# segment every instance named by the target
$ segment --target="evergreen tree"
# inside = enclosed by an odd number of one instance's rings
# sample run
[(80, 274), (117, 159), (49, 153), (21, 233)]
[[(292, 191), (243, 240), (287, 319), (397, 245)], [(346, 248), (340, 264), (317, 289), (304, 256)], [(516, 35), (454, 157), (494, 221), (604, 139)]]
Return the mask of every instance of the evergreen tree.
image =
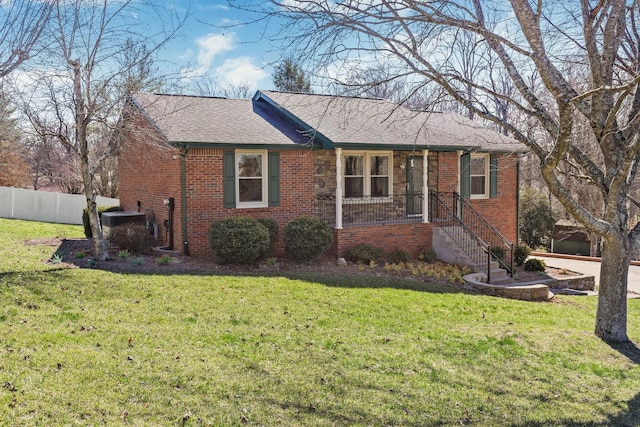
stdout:
[(272, 76), (275, 87), (279, 91), (303, 93), (312, 93), (310, 86), (310, 81), (306, 76), (304, 72), (294, 60), (290, 58), (287, 58), (281, 63), (275, 66), (274, 72)]
[(530, 247), (534, 249), (542, 246), (549, 247), (550, 239), (552, 233), (555, 220), (548, 198), (539, 191), (531, 187), (526, 187), (521, 190), (520, 201), (519, 228), (520, 236), (520, 240), (525, 243)]

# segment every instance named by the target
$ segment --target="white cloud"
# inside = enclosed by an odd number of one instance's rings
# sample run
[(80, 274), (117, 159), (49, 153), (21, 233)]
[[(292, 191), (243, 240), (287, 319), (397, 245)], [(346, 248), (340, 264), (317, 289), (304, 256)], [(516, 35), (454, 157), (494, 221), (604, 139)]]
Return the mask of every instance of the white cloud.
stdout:
[(209, 68), (212, 64), (216, 56), (224, 52), (234, 50), (234, 45), (233, 41), (234, 35), (232, 34), (209, 34), (196, 40), (197, 43), (200, 49), (198, 55), (198, 64)]
[(234, 39), (235, 35), (233, 33), (223, 34), (210, 33), (195, 40), (198, 47), (198, 52), (195, 66), (182, 69), (182, 75), (187, 78), (191, 78), (201, 76), (207, 73), (211, 68), (217, 56), (226, 52), (234, 50)]
[(214, 76), (217, 81), (222, 85), (231, 86), (238, 86), (246, 84), (250, 85), (253, 89), (257, 89), (259, 82), (263, 79), (268, 77), (267, 73), (262, 69), (253, 63), (253, 59), (247, 56), (241, 56), (239, 57), (226, 60), (223, 64), (215, 69)]

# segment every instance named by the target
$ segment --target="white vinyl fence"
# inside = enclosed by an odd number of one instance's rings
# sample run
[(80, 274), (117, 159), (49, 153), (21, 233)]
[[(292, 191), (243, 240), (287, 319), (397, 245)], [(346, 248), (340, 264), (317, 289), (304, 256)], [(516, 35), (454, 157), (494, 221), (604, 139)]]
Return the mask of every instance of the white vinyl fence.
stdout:
[[(20, 219), (54, 223), (73, 224), (82, 224), (82, 213), (86, 205), (86, 199), (84, 195), (78, 195), (48, 192), (5, 187), (0, 187), (0, 218)], [(98, 196), (97, 200), (98, 206), (119, 206), (119, 199)]]

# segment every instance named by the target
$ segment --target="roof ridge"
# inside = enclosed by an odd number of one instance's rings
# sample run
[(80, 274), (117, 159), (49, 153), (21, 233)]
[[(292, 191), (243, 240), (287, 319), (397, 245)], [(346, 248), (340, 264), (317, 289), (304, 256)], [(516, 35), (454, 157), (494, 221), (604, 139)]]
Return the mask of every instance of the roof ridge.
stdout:
[(139, 95), (153, 95), (157, 96), (176, 97), (194, 98), (211, 99), (224, 99), (235, 100), (233, 99), (242, 100), (239, 98), (230, 98), (219, 96), (194, 95), (190, 94), (167, 93), (147, 92), (137, 92), (133, 94), (134, 96)]
[(282, 91), (274, 90), (261, 90), (261, 92), (266, 93), (279, 93), (281, 94), (313, 96), (339, 98), (364, 100), (381, 101), (387, 102), (398, 105), (402, 105), (388, 99), (382, 98), (377, 98), (357, 96), (349, 95), (333, 94), (315, 93), (293, 92)]

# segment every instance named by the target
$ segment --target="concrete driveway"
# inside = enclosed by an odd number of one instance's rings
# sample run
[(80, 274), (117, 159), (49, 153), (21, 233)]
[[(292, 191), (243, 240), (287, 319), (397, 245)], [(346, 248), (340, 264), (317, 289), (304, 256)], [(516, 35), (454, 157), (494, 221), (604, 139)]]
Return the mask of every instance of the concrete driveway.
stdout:
[[(559, 258), (547, 256), (542, 256), (537, 254), (532, 257), (543, 259), (547, 266), (559, 268), (564, 268), (587, 275), (593, 275), (595, 278), (596, 288), (599, 284), (600, 276), (600, 261), (575, 259), (571, 258)], [(629, 265), (628, 286), (628, 292), (640, 295), (640, 266), (636, 265)]]

